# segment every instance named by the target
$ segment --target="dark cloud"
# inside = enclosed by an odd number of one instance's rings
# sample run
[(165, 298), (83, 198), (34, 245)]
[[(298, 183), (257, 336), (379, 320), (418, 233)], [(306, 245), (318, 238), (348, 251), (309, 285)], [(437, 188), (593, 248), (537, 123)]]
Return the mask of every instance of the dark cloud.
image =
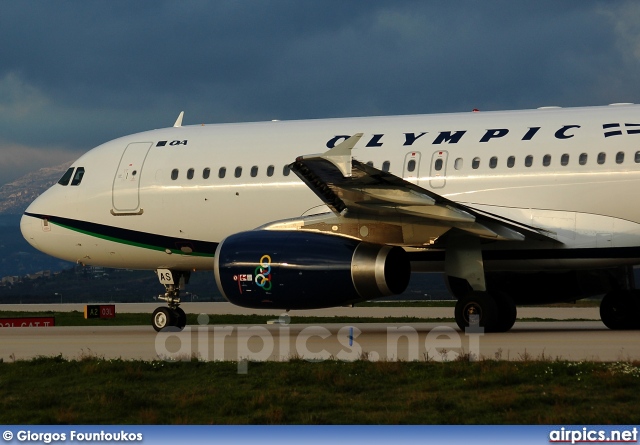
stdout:
[(636, 2), (566, 1), (544, 0), (526, 3), (507, 1), (358, 1), (352, 2), (248, 1), (114, 1), (5, 2), (0, 20), (0, 139), (17, 146), (54, 147), (80, 151), (126, 133), (171, 125), (180, 110), (186, 110), (185, 123), (215, 122), (459, 111), (477, 107), (485, 110), (535, 107), (545, 105), (578, 106), (640, 100), (640, 88), (636, 80), (640, 55), (640, 6)]

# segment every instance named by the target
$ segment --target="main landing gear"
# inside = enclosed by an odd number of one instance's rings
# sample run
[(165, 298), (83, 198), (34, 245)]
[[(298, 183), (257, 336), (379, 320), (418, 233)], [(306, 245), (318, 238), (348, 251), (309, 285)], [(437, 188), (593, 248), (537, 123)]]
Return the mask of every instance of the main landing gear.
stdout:
[(511, 329), (516, 320), (517, 314), (517, 310), (513, 301), (508, 295), (498, 294), (490, 294), (486, 292), (481, 292), (475, 291), (457, 300), (455, 308), (455, 320), (459, 327), (463, 331), (469, 327), (483, 327), (485, 332), (505, 332)]
[(450, 291), (459, 298), (455, 308), (455, 320), (462, 332), (468, 327), (481, 327), (486, 332), (506, 332), (514, 325), (517, 314), (516, 306), (513, 301), (508, 295), (495, 292), (487, 292), (480, 239), (460, 233), (454, 233), (449, 236), (445, 257), (445, 271)]
[(615, 330), (627, 330), (640, 329), (640, 290), (631, 289), (629, 290), (615, 290), (605, 295), (602, 300), (600, 306), (600, 314), (602, 322), (610, 329)]
[[(516, 319), (517, 311), (514, 303), (508, 295), (497, 293), (480, 292), (474, 291), (463, 297), (459, 298), (455, 308), (455, 319), (460, 329), (464, 331), (467, 327), (476, 326), (483, 327), (485, 332), (506, 332), (512, 327)], [(602, 322), (611, 330), (640, 330), (640, 290), (632, 289), (619, 289), (609, 292), (604, 296), (600, 305), (600, 314)]]
[(165, 287), (166, 291), (164, 295), (158, 296), (158, 299), (164, 300), (168, 303), (168, 307), (159, 307), (155, 309), (152, 315), (152, 326), (158, 332), (167, 327), (174, 327), (181, 330), (186, 326), (186, 313), (179, 307), (180, 301), (180, 289), (189, 282), (190, 272), (180, 271), (173, 271), (166, 269), (158, 269), (157, 272), (159, 280)]

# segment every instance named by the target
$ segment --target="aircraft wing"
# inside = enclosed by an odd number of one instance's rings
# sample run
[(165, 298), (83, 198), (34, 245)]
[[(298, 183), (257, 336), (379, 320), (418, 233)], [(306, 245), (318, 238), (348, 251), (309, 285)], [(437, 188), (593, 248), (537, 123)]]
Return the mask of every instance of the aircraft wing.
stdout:
[(495, 240), (521, 241), (529, 239), (558, 242), (550, 233), (451, 201), (438, 194), (414, 184), (394, 175), (353, 159), (351, 151), (363, 134), (359, 133), (326, 152), (322, 154), (298, 157), (290, 167), (303, 182), (337, 215), (347, 220), (364, 219), (380, 221), (411, 221), (411, 224), (439, 228), (434, 230), (437, 236), (430, 236), (432, 241), (453, 227), (481, 238)]

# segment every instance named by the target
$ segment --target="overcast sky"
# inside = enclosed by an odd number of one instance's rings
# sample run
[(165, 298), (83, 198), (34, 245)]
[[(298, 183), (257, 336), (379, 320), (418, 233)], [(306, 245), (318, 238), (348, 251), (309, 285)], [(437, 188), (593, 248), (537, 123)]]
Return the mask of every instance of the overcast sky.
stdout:
[(529, 108), (552, 105), (568, 107), (640, 101), (640, 1), (539, 0), (528, 2), (488, 0), (480, 1), (306, 1), (302, 0), (206, 1), (21, 1), (2, 1), (0, 21), (0, 185), (39, 167), (60, 164), (107, 140), (135, 132), (172, 125), (181, 110), (185, 110), (185, 124), (376, 115)]

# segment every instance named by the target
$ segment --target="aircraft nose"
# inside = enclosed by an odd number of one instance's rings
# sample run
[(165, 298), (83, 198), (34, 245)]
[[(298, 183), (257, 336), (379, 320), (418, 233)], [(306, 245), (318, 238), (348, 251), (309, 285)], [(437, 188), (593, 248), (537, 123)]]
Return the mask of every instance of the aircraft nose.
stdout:
[(22, 216), (20, 222), (20, 229), (23, 236), (28, 243), (38, 250), (38, 246), (36, 240), (36, 231), (41, 231), (40, 222), (37, 218), (32, 217), (25, 213)]

